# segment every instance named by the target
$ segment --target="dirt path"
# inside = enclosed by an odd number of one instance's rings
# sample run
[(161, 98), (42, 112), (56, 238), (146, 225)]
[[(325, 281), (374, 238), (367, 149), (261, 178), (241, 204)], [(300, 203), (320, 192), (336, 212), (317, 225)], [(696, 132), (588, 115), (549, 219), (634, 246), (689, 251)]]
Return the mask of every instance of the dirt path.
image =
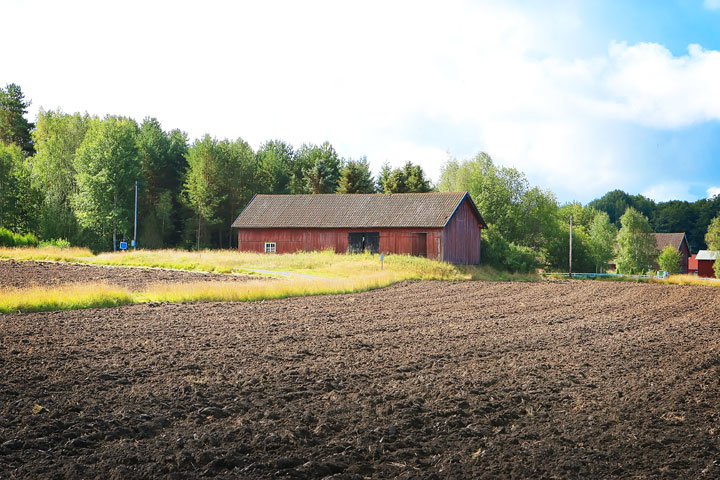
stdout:
[(717, 288), (581, 281), (525, 283), (417, 282), (361, 294), (314, 297), (240, 304), (135, 305), (124, 308), (0, 316), (0, 478), (275, 478), (718, 478), (720, 474), (720, 307)]
[(231, 275), (159, 269), (87, 265), (50, 262), (0, 260), (0, 288), (12, 287), (17, 288), (35, 286), (49, 286), (64, 285), (74, 283), (105, 283), (124, 287), (133, 290), (140, 290), (151, 284), (167, 282), (224, 281), (246, 281), (252, 279), (261, 279), (261, 277), (248, 275)]

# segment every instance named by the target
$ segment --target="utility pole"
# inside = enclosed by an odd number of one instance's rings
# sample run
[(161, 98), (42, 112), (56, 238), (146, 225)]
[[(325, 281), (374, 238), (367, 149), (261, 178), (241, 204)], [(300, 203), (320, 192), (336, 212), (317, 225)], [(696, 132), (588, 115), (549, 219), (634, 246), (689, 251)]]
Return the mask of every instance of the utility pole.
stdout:
[(572, 278), (572, 244), (573, 246), (572, 238), (573, 218), (571, 214), (570, 216), (570, 226), (569, 247), (569, 277)]
[(135, 185), (135, 208), (134, 229), (134, 233), (133, 242), (134, 250), (137, 250), (137, 227), (138, 205), (138, 183), (136, 180)]

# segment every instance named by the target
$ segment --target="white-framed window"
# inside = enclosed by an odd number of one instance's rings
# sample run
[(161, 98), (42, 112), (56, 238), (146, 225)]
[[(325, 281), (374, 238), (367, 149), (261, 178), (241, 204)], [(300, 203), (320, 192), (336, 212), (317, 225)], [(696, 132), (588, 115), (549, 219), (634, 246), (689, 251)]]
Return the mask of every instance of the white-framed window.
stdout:
[(276, 253), (276, 243), (274, 242), (265, 242), (265, 253)]

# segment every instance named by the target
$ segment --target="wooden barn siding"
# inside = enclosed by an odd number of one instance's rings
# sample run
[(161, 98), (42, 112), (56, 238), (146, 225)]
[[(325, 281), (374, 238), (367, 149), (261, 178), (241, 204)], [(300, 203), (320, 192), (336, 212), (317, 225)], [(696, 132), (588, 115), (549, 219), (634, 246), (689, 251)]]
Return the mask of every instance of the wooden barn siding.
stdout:
[(698, 260), (698, 276), (702, 277), (713, 278), (715, 277), (714, 270), (714, 260)]
[(688, 265), (690, 253), (687, 242), (683, 241), (681, 245), (680, 252), (682, 257), (681, 260), (681, 274), (688, 274)]
[(355, 232), (380, 232), (380, 251), (385, 253), (406, 254), (412, 254), (412, 233), (427, 233), (426, 243), (427, 257), (433, 259), (438, 259), (441, 247), (442, 228), (400, 228), (380, 229), (376, 228), (348, 229), (298, 229), (238, 229), (238, 251), (264, 252), (265, 242), (276, 242), (276, 253), (293, 253), (300, 250), (313, 251), (331, 248), (337, 253), (347, 253), (348, 247), (348, 233)]
[(466, 199), (459, 207), (444, 230), (443, 237), (443, 260), (450, 263), (457, 264), (479, 264), (481, 260), (481, 230), (477, 219)]

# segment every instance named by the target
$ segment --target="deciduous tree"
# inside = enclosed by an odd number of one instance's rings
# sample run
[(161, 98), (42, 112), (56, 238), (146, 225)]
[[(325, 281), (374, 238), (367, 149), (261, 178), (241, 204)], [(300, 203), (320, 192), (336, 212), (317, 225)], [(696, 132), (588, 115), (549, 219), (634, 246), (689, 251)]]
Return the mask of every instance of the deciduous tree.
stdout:
[(681, 271), (681, 263), (682, 257), (680, 252), (674, 247), (669, 245), (660, 252), (657, 261), (660, 269), (669, 273), (670, 274), (679, 274)]
[(76, 154), (74, 164), (77, 175), (77, 194), (73, 197), (72, 204), (81, 225), (104, 237), (112, 231), (113, 239), (113, 249), (117, 249), (117, 232), (129, 234), (134, 214), (134, 187), (136, 181), (141, 180), (141, 164), (137, 144), (138, 127), (134, 120), (125, 118), (108, 116), (102, 121), (91, 126)]
[(76, 113), (72, 115), (64, 113), (60, 110), (52, 111), (41, 110), (38, 115), (37, 127), (32, 133), (36, 153), (32, 160), (32, 185), (42, 193), (43, 199), (40, 211), (39, 230), (41, 238), (52, 239), (59, 238), (70, 239), (77, 236), (79, 227), (75, 214), (71, 205), (71, 199), (76, 193), (76, 181), (75, 156), (91, 124), (99, 122), (99, 119)]
[(639, 273), (650, 268), (654, 261), (657, 250), (656, 240), (649, 223), (648, 219), (642, 213), (629, 206), (620, 219), (622, 227), (619, 232), (617, 237), (617, 241), (619, 248), (616, 260), (618, 270), (622, 273)]

